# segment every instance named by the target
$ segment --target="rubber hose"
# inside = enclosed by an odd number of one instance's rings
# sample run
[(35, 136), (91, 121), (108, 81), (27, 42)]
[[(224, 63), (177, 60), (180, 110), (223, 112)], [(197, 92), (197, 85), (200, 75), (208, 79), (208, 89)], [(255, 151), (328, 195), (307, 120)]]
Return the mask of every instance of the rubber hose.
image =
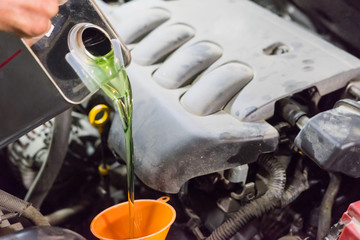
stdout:
[(258, 160), (259, 165), (267, 171), (269, 175), (268, 188), (267, 192), (259, 198), (252, 201), (243, 207), (216, 229), (214, 231), (207, 239), (210, 240), (226, 240), (231, 238), (235, 234), (252, 219), (257, 218), (276, 207), (280, 206), (283, 193), (286, 181), (285, 169), (277, 159), (268, 155), (263, 156)]
[(28, 208), (26, 208), (22, 215), (23, 216), (31, 221), (34, 225), (41, 226), (50, 226), (50, 224), (46, 218), (34, 207), (30, 205)]
[(301, 169), (302, 169), (302, 159), (300, 159), (297, 164), (293, 179), (292, 179), (291, 183), (287, 186), (283, 194), (281, 201), (281, 207), (284, 207), (288, 205), (294, 201), (295, 199), (299, 197), (301, 193), (309, 189), (308, 174), (308, 172), (306, 168), (303, 172)]
[(21, 213), (31, 204), (27, 202), (8, 193), (2, 190), (0, 190), (0, 206), (6, 210), (10, 212), (14, 212)]
[(67, 152), (71, 127), (72, 124), (71, 109), (65, 111), (56, 117), (53, 130), (52, 138), (49, 150), (48, 155), (34, 181), (28, 191), (25, 197), (25, 200), (31, 202), (36, 208), (40, 209), (43, 202), (54, 183), (62, 166)]
[(86, 209), (90, 204), (91, 203), (81, 203), (74, 206), (66, 208), (60, 209), (46, 216), (45, 217), (51, 225), (56, 226), (62, 224), (75, 215), (78, 214)]
[(8, 193), (2, 190), (0, 190), (0, 207), (1, 207), (10, 212), (14, 213), (18, 213), (18, 214), (23, 216), (29, 220), (34, 224), (38, 226), (48, 226), (50, 225), (46, 218), (36, 209), (28, 202), (27, 202)]
[(321, 203), (320, 208), (320, 213), (318, 223), (317, 240), (323, 240), (325, 237), (330, 228), (331, 224), (331, 218), (332, 208), (341, 183), (341, 175), (336, 173), (333, 173), (329, 172), (330, 181)]

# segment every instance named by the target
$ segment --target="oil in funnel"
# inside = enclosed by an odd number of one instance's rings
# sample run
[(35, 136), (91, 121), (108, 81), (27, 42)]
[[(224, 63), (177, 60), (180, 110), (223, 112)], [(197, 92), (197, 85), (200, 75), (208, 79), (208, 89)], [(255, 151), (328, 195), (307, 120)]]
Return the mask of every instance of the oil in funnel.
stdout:
[(173, 207), (165, 202), (169, 201), (169, 197), (163, 197), (156, 200), (135, 200), (135, 221), (136, 229), (135, 227), (134, 237), (130, 237), (129, 229), (127, 227), (129, 219), (128, 214), (128, 202), (122, 203), (111, 207), (98, 214), (93, 220), (91, 224), (91, 232), (98, 238), (102, 240), (121, 240), (130, 239), (153, 240), (165, 240), (168, 232), (176, 217), (176, 213)]

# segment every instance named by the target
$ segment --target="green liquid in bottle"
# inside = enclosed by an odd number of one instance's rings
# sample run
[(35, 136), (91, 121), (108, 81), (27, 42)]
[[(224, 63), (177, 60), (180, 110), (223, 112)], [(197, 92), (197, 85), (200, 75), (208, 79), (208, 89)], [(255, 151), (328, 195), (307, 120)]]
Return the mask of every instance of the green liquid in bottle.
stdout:
[(117, 69), (114, 65), (114, 55), (112, 50), (107, 55), (98, 58), (96, 63), (102, 69), (101, 74), (107, 75), (105, 76), (98, 77), (98, 82), (102, 90), (111, 98), (115, 105), (120, 116), (121, 121), (125, 137), (126, 154), (127, 172), (128, 199), (129, 205), (129, 237), (134, 239), (134, 222), (135, 218), (134, 207), (134, 153), (133, 149), (132, 126), (132, 95), (131, 86), (124, 66), (122, 66)]

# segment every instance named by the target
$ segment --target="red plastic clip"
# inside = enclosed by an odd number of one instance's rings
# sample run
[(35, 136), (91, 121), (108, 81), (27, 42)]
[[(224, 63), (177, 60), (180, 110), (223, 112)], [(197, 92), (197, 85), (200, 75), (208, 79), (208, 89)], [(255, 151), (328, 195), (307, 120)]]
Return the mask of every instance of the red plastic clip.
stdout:
[(341, 222), (345, 225), (343, 230), (340, 236), (339, 240), (359, 240), (360, 238), (360, 201), (359, 201), (352, 203), (347, 210), (343, 215), (341, 219)]

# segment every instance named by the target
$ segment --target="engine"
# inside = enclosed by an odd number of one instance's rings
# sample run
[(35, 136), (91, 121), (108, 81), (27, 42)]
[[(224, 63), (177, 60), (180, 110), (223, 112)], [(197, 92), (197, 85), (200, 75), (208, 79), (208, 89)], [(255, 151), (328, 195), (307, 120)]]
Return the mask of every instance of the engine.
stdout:
[[(335, 1), (326, 13), (319, 2), (315, 4), (305, 0), (293, 1), (146, 0), (130, 1), (125, 3), (97, 0), (98, 5), (116, 32), (131, 51), (132, 61), (127, 70), (133, 93), (133, 132), (136, 176), (135, 197), (141, 199), (169, 196), (171, 205), (176, 209), (177, 217), (166, 239), (257, 240), (360, 239), (360, 234), (352, 224), (357, 225), (360, 220), (360, 204), (350, 204), (360, 199), (357, 189), (360, 176), (360, 75), (359, 45), (349, 34), (355, 27), (359, 3), (348, 4)], [(70, 234), (73, 239), (96, 239), (89, 231), (90, 221), (101, 211), (117, 203), (127, 201), (125, 136), (121, 130), (122, 123), (110, 99), (100, 91), (82, 102), (7, 145), (1, 151), (0, 188), (38, 208), (46, 220), (58, 230), (58, 235)], [(32, 225), (42, 225), (11, 207), (0, 212), (0, 239), (9, 239), (27, 231), (29, 239), (50, 231), (48, 226), (30, 231)], [(101, 132), (88, 122), (89, 111), (99, 104), (104, 104), (111, 109)], [(334, 11), (335, 6), (350, 14), (340, 21)], [(108, 169), (100, 168), (105, 161)]]

